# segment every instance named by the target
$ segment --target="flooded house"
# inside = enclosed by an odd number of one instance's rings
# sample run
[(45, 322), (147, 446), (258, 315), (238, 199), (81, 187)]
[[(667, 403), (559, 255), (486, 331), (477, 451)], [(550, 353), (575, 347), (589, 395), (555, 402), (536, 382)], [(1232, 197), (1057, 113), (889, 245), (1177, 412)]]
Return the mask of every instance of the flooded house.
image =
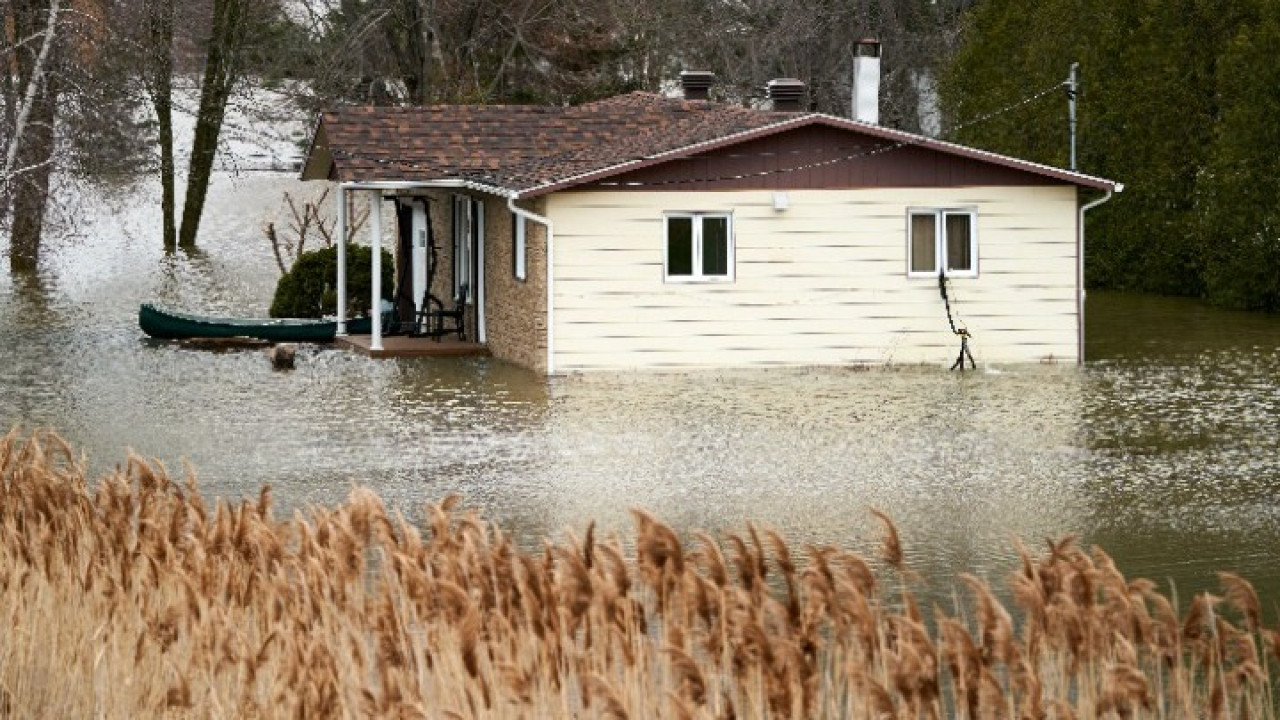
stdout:
[(680, 98), (637, 92), (570, 107), (490, 106), (350, 107), (320, 114), (302, 178), (338, 183), (340, 195), (365, 194), (377, 208), (394, 204), (400, 257), (414, 269), (400, 302), (421, 311), (430, 296), (461, 319), (471, 341), (484, 344), (493, 356), (551, 374), (605, 369), (954, 363), (963, 336), (980, 363), (1077, 362), (1083, 358), (1083, 211), (1123, 188), (1115, 182), (878, 126), (873, 91), (855, 84), (853, 120), (804, 110), (804, 83), (788, 79), (768, 83), (769, 107), (756, 109), (707, 100), (712, 75), (686, 71)]

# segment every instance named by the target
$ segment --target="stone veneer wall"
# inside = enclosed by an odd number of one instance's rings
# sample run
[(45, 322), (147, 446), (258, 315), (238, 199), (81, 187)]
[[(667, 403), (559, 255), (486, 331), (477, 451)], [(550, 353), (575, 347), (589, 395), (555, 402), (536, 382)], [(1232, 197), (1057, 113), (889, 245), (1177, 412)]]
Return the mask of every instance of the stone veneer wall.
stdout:
[[(513, 259), (514, 241), (512, 214), (503, 199), (487, 197), (485, 201), (485, 267), (487, 344), (493, 356), (544, 373), (547, 367), (546, 278), (546, 228), (538, 223), (526, 222), (526, 280), (515, 280)], [(523, 208), (540, 215), (546, 210), (543, 200), (518, 203)]]

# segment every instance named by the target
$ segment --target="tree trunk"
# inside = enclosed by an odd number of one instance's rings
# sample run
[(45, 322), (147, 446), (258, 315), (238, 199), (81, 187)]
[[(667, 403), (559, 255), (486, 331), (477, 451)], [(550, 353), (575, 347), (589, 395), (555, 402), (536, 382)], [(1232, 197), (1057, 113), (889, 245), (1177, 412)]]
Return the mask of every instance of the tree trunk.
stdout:
[[(25, 52), (17, 53), (17, 68), (25, 83), (21, 103), (18, 107), (6, 153), (3, 168), (0, 172), (0, 182), (8, 182), (15, 172), (23, 167), (17, 164), (23, 141), (35, 107), (43, 90), (44, 81), (56, 41), (61, 0), (53, 0), (46, 9), (38, 55), (29, 60)], [(33, 35), (37, 22), (36, 18), (40, 13), (39, 3), (30, 3), (17, 6), (13, 20), (15, 41), (25, 42), (29, 34)]]
[(148, 61), (152, 106), (157, 118), (160, 149), (160, 171), (162, 190), (163, 237), (164, 248), (169, 251), (177, 249), (174, 141), (172, 118), (173, 34), (174, 7), (170, 0), (153, 0), (149, 4), (147, 18), (150, 44)]
[(37, 270), (44, 220), (48, 204), (52, 165), (56, 100), (51, 82), (37, 97), (31, 107), (25, 139), (16, 157), (19, 168), (30, 168), (13, 179), (13, 208), (10, 260), (11, 271), (18, 273), (32, 273)]
[(7, 88), (21, 89), (22, 97), (11, 94), (5, 101), (16, 105), (0, 178), (0, 198), (12, 214), (10, 245), (10, 265), (13, 272), (28, 273), (37, 269), (41, 239), (51, 176), (55, 135), (56, 87), (49, 69), (56, 62), (60, 0), (54, 0), (46, 5), (40, 2), (14, 3), (3, 14), (7, 32), (12, 32), (15, 39), (41, 36), (38, 53), (18, 52), (10, 69), (16, 70), (17, 81)]
[(241, 67), (239, 56), (246, 29), (247, 0), (215, 0), (212, 31), (207, 50), (204, 79), (202, 85), (182, 219), (178, 240), (182, 248), (194, 248), (216, 154), (220, 132), (230, 94), (240, 75)]

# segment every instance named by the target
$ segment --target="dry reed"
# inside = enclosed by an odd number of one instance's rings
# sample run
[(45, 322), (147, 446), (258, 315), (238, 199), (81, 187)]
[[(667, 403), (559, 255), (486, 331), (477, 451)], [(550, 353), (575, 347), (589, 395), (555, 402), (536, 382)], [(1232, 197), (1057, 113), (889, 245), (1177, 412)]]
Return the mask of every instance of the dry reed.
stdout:
[(343, 504), (276, 519), (268, 490), (254, 502), (206, 504), (190, 476), (178, 482), (161, 466), (135, 457), (90, 487), (82, 461), (55, 434), (12, 434), (0, 445), (0, 718), (48, 717), (797, 718), (1276, 718), (1270, 669), (1280, 632), (1263, 626), (1259, 598), (1243, 577), (1222, 573), (1222, 595), (1198, 594), (1183, 614), (1147, 580), (1126, 580), (1101, 550), (1086, 551), (1071, 538), (1051, 543), (1040, 556), (1020, 547), (1021, 565), (1010, 581), (1011, 609), (978, 577), (960, 577), (973, 601), (952, 615), (922, 616), (903, 571), (901, 539), (889, 516), (879, 513), (888, 583), (859, 555), (838, 547), (807, 547), (801, 559), (778, 533), (751, 528), (722, 542), (701, 533), (689, 545), (653, 515), (635, 511), (637, 533), (631, 558), (618, 538), (587, 533), (531, 554), (450, 497), (428, 508), (419, 524), (388, 510), (373, 492), (357, 488)]

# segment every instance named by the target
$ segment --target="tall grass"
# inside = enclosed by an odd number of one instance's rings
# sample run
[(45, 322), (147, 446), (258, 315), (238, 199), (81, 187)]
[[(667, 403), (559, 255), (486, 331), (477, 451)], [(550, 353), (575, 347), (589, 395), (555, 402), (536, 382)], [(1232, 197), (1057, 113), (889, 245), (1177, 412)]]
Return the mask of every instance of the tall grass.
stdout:
[(74, 451), (53, 434), (8, 434), (0, 446), (0, 718), (178, 717), (979, 718), (1275, 718), (1270, 670), (1280, 634), (1261, 625), (1260, 601), (1244, 579), (1222, 572), (1222, 595), (1199, 594), (1182, 610), (1147, 580), (1127, 580), (1104, 553), (1064, 539), (1035, 552), (1020, 547), (1021, 565), (1010, 577), (1010, 608), (979, 578), (961, 575), (966, 605), (957, 615), (919, 608), (893, 521), (883, 514), (883, 557), (867, 559), (835, 546), (792, 548), (781, 535), (752, 527), (718, 540), (703, 533), (684, 538), (645, 511), (634, 511), (636, 534), (631, 546), (593, 532), (527, 553), (502, 531), (447, 497), (414, 522), (388, 510), (371, 491), (356, 488), (345, 503), (277, 519), (267, 488), (254, 503), (205, 502), (191, 478), (172, 479), (161, 466), (134, 457), (91, 486)]

